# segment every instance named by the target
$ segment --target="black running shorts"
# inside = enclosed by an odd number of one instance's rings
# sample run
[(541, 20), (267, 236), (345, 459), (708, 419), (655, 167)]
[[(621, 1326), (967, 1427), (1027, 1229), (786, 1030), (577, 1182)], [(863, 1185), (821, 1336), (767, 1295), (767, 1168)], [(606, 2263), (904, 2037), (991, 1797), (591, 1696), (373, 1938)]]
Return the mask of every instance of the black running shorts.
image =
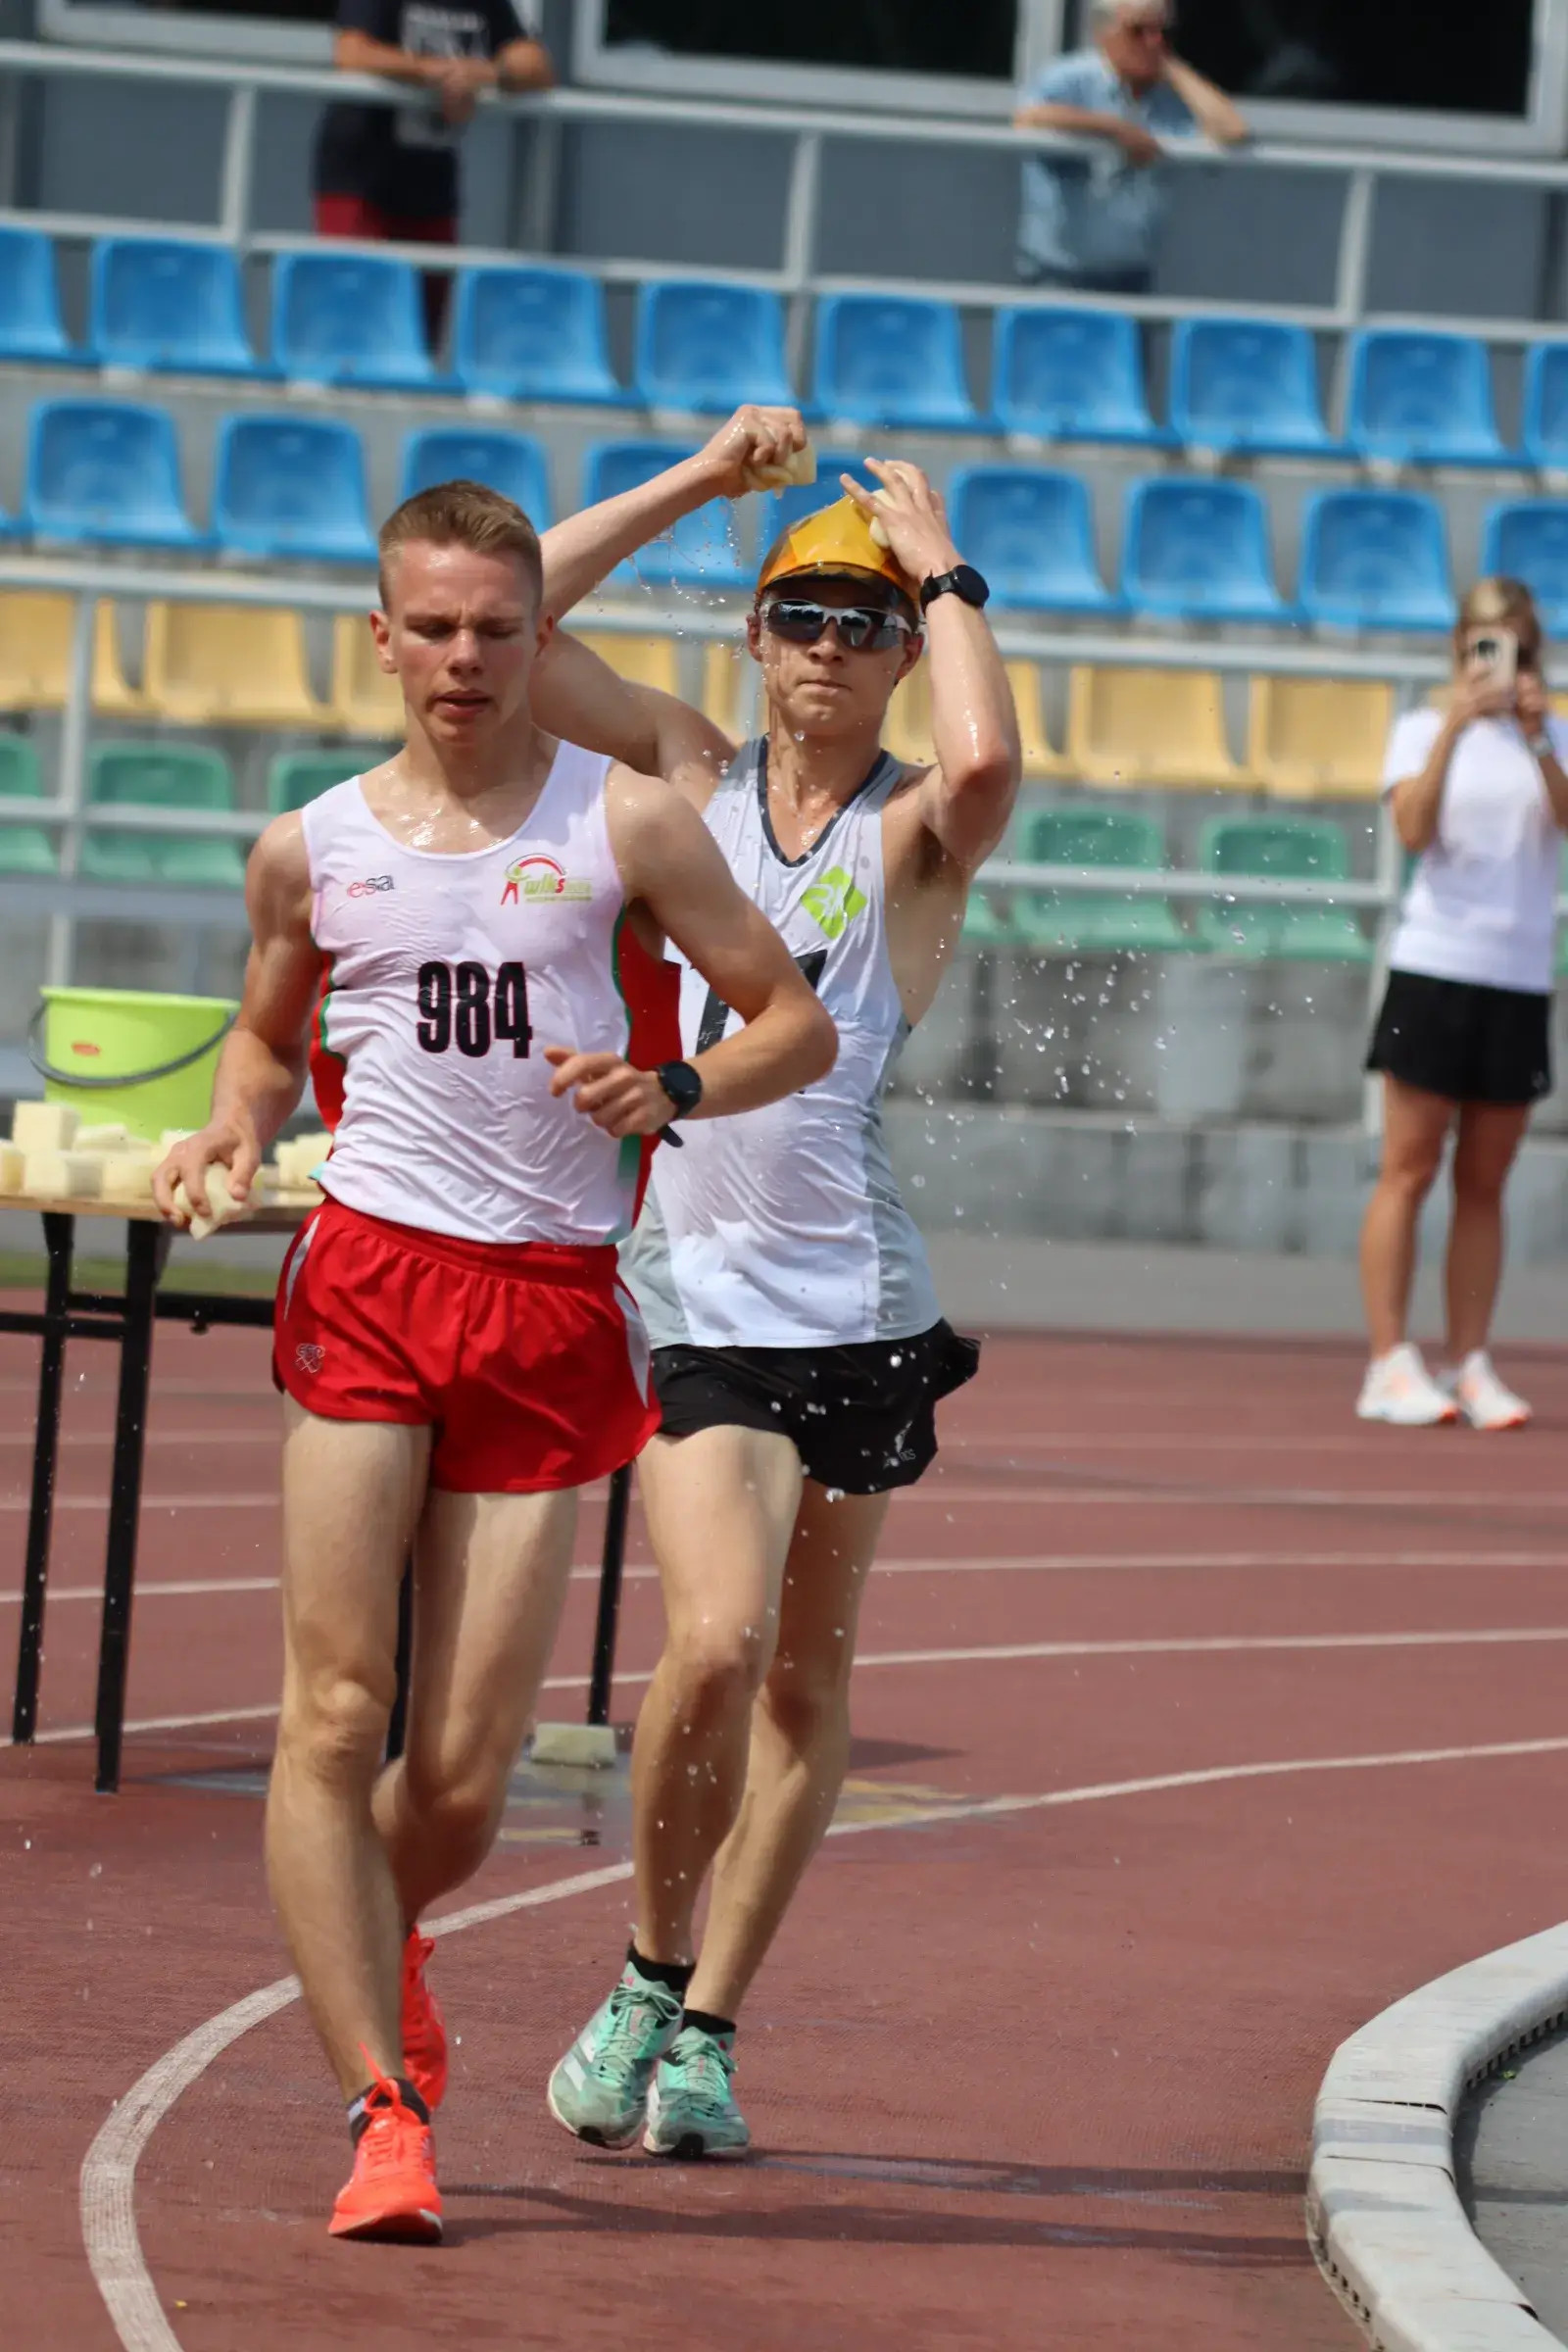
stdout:
[(808, 1478), (846, 1494), (874, 1494), (917, 1481), (938, 1451), (933, 1410), (939, 1399), (970, 1380), (977, 1369), (980, 1346), (941, 1321), (913, 1338), (806, 1348), (665, 1347), (654, 1350), (653, 1363), (663, 1435), (678, 1439), (717, 1425), (780, 1432), (795, 1443)]
[(1454, 1102), (1526, 1106), (1551, 1092), (1550, 995), (1392, 970), (1365, 1067)]

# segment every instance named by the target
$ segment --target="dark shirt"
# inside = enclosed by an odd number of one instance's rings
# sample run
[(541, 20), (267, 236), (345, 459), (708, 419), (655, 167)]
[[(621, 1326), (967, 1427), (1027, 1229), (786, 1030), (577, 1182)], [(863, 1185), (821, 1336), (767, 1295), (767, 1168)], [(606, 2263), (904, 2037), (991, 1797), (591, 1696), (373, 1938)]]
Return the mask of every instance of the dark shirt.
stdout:
[[(457, 145), (462, 133), (443, 120), (435, 94), (408, 84), (404, 102), (393, 107), (350, 101), (330, 103), (323, 111), (315, 150), (313, 188), (317, 195), (353, 195), (389, 213), (421, 220), (455, 216), (459, 200)], [(508, 0), (338, 0), (335, 24), (420, 56), (492, 58), (514, 40), (537, 36), (526, 6)]]

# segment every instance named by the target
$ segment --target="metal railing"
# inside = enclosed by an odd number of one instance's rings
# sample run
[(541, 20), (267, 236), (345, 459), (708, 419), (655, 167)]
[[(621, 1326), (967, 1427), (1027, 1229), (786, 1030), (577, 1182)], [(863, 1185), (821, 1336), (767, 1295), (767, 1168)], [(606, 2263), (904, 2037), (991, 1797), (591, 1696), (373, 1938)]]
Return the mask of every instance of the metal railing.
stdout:
[[(584, 262), (604, 278), (635, 282), (671, 272), (762, 285), (802, 303), (819, 292), (885, 291), (896, 280), (826, 273), (817, 267), (822, 150), (828, 140), (955, 148), (1029, 157), (1043, 154), (1085, 155), (1093, 142), (958, 119), (853, 114), (825, 109), (680, 100), (578, 88), (528, 95), (484, 94), (479, 104), (544, 129), (529, 163), (537, 183), (557, 171), (555, 127), (571, 123), (663, 124), (695, 131), (739, 129), (791, 139), (792, 155), (779, 229), (779, 263), (773, 270), (711, 269), (631, 258)], [(1250, 309), (1329, 332), (1363, 323), (1378, 182), (1402, 177), (1568, 190), (1568, 163), (1263, 142), (1224, 151), (1196, 138), (1168, 142), (1168, 161), (1175, 170), (1290, 170), (1345, 179), (1332, 304), (1319, 306), (1224, 305), (1160, 297), (1072, 297), (1154, 319)], [(257, 231), (251, 221), (259, 101), (265, 94), (344, 99), (407, 109), (409, 89), (374, 76), (237, 62), (231, 65), (0, 39), (0, 75), (14, 87), (24, 77), (142, 81), (222, 93), (226, 112), (213, 226), (179, 225), (179, 236), (221, 241), (244, 253), (272, 254), (310, 249), (315, 237)], [(0, 210), (0, 221), (37, 226), (68, 240), (111, 233), (168, 233), (168, 222), (73, 213)], [(1048, 306), (1063, 297), (1019, 286), (921, 280), (910, 287), (979, 309), (1016, 303)], [(363, 250), (404, 255), (427, 270), (453, 270), (516, 258), (512, 249), (375, 245)], [(1472, 330), (1501, 344), (1530, 341), (1543, 321), (1446, 318), (1432, 323)], [(537, 186), (525, 210), (536, 223), (548, 219), (550, 207)]]

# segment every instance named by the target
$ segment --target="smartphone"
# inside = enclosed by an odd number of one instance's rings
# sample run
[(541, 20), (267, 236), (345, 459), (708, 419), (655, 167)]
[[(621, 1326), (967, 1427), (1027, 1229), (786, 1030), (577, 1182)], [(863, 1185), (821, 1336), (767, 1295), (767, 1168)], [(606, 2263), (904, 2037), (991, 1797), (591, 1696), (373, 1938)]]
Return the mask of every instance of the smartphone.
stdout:
[(1517, 677), (1519, 641), (1515, 631), (1499, 627), (1477, 632), (1470, 640), (1466, 657), (1473, 667), (1486, 670), (1497, 686), (1511, 686)]

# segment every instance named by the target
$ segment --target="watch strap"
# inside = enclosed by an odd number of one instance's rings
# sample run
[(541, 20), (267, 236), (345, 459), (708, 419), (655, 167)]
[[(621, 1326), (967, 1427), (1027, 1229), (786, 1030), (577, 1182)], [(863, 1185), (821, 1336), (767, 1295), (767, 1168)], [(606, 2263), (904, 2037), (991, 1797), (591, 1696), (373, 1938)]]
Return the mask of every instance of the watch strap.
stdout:
[(1555, 748), (1549, 731), (1543, 725), (1527, 737), (1527, 748), (1537, 760), (1555, 756)]

